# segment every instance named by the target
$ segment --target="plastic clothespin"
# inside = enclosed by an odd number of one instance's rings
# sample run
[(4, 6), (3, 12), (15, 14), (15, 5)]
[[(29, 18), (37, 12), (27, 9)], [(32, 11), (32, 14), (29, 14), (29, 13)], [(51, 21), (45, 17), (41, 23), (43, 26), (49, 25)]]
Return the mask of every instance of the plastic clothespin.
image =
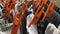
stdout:
[[(20, 9), (20, 14), (18, 20), (15, 26), (14, 24), (12, 25), (12, 31), (11, 31), (11, 34), (17, 34), (17, 32), (22, 20), (23, 17), (27, 7), (28, 3), (26, 3), (22, 5), (21, 9)], [(15, 22), (16, 22), (16, 19), (15, 19)], [(15, 18), (17, 18), (15, 17)]]
[[(27, 26), (30, 27), (32, 24), (35, 24), (35, 26), (39, 19), (39, 20), (43, 12), (44, 8), (41, 7), (44, 7), (44, 5), (46, 5), (47, 1), (45, 1), (45, 4), (44, 1), (41, 1), (40, 4), (33, 18), (29, 25)], [(42, 9), (41, 8), (42, 8)], [(40, 11), (39, 11), (40, 10)]]
[(17, 34), (16, 28), (17, 26), (17, 17), (16, 12), (15, 12), (13, 20), (13, 24), (11, 28), (11, 34)]
[(50, 2), (50, 3), (44, 16), (42, 20), (43, 22), (44, 20), (47, 16), (50, 17), (53, 9), (54, 9), (55, 3), (56, 2)]
[[(36, 24), (36, 22), (39, 20), (38, 18), (40, 18), (39, 16), (41, 16), (42, 13), (42, 11), (41, 12), (39, 11), (40, 9), (43, 10), (43, 9), (41, 9), (41, 7), (43, 5), (43, 3), (38, 8), (31, 22), (30, 22), (30, 24), (27, 26), (30, 27), (32, 24)], [(40, 15), (38, 14), (41, 13)], [(39, 15), (39, 16), (38, 16)]]
[(4, 16), (5, 18), (9, 19), (10, 15), (10, 8), (8, 4), (9, 4), (9, 0), (6, 0), (6, 2), (5, 6), (6, 12)]
[(52, 2), (52, 3), (50, 7), (49, 12), (47, 16), (47, 17), (51, 18), (50, 17), (55, 6), (55, 2), (57, 1)]

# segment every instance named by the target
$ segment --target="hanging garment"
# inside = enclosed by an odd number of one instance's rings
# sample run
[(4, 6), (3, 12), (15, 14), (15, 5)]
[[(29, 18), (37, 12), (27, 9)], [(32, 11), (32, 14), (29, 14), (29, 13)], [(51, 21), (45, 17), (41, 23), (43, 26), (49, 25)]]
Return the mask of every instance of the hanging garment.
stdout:
[(20, 3), (19, 2), (15, 4), (15, 10), (17, 13), (18, 14), (19, 14), (18, 10), (20, 10)]
[(30, 34), (38, 34), (37, 27), (36, 25), (31, 25), (31, 27), (29, 29), (28, 26), (29, 24), (33, 18), (34, 14), (33, 15), (33, 10), (32, 9), (30, 10), (31, 9), (27, 9), (32, 12), (32, 13), (27, 16), (27, 21), (26, 19), (27, 26), (26, 24), (27, 32)]
[(4, 17), (3, 16), (2, 8), (0, 8), (0, 18)]
[(49, 23), (45, 31), (45, 34), (59, 34), (59, 29), (57, 29), (55, 25), (50, 23)]

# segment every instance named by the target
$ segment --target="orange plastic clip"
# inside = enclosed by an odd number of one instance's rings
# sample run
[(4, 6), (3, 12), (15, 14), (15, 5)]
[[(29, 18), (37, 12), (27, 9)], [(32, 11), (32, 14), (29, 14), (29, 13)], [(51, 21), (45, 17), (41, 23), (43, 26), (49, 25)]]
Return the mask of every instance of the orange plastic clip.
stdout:
[[(33, 24), (35, 23), (35, 25), (38, 20), (39, 16), (36, 16), (39, 14), (39, 10), (40, 10), (41, 6), (39, 6), (32, 20), (28, 26), (29, 27)], [(42, 12), (40, 12), (40, 13), (41, 13)], [(41, 14), (40, 15), (41, 17)]]
[(42, 20), (43, 22), (45, 18), (48, 17), (48, 19), (51, 15), (52, 13), (53, 8), (54, 10), (55, 2), (50, 2), (50, 3), (44, 16)]
[(9, 0), (6, 0), (6, 2), (5, 6), (6, 12), (4, 16), (5, 18), (9, 19), (10, 15), (9, 16), (10, 12), (10, 8), (8, 4), (9, 4)]
[[(28, 4), (27, 2), (24, 4), (23, 4), (20, 10), (21, 10), (20, 13), (17, 23), (16, 22), (15, 20), (16, 25), (14, 25), (13, 23), (12, 28), (11, 34), (17, 34), (18, 29), (20, 25), (25, 12)], [(15, 18), (16, 18), (16, 17), (15, 16)], [(13, 20), (13, 22), (14, 22), (14, 21)]]
[[(31, 22), (30, 22), (30, 24), (28, 25), (29, 28), (32, 24), (36, 24), (40, 18), (43, 12), (44, 8), (41, 7), (44, 7), (45, 4), (44, 4), (44, 1), (41, 1), (40, 4)], [(39, 12), (40, 9), (42, 10)], [(45, 3), (47, 3), (47, 1)], [(41, 8), (42, 8), (42, 9)]]
[(55, 6), (55, 2), (53, 2), (50, 7), (49, 10), (49, 12), (47, 16), (48, 17), (50, 18), (53, 10)]
[(17, 27), (17, 21), (18, 23), (17, 18), (16, 11), (13, 19), (13, 23), (11, 31), (11, 34), (18, 34), (15, 32), (17, 32), (15, 27)]

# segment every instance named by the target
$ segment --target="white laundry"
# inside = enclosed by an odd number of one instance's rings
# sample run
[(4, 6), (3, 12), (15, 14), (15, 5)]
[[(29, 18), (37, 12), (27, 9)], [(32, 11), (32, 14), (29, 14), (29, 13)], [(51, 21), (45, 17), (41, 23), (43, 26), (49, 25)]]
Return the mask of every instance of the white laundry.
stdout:
[(3, 14), (1, 7), (0, 10), (0, 18), (2, 18)]
[(2, 26), (5, 26), (4, 23), (5, 25), (5, 21), (4, 19), (3, 17), (2, 19), (3, 15), (2, 9), (3, 10), (1, 7), (4, 5), (1, 5), (0, 9), (0, 24), (1, 22)]
[(60, 34), (60, 25), (59, 25), (57, 30), (55, 30), (53, 34)]
[(53, 24), (49, 23), (45, 31), (45, 34), (59, 34), (60, 33), (58, 28), (55, 28), (57, 27)]
[(15, 8), (16, 14), (19, 14), (18, 10), (18, 6), (20, 6), (20, 2), (18, 2), (15, 4)]
[[(29, 29), (28, 26), (33, 18), (34, 14), (32, 12), (31, 14), (27, 16), (27, 23), (26, 27), (28, 32), (30, 33), (28, 34), (38, 34), (36, 25), (33, 25), (33, 23)], [(31, 9), (31, 11), (32, 11), (32, 10)]]
[(13, 12), (15, 12), (13, 8), (12, 10), (11, 8), (10, 13), (13, 13), (13, 17), (15, 13)]

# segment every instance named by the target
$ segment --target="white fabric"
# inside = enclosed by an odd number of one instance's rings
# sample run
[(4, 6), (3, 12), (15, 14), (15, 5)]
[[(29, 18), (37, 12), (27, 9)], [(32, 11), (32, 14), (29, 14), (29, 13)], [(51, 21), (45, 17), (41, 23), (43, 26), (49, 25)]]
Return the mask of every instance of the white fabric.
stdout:
[(30, 34), (38, 34), (36, 25), (33, 25), (33, 23), (29, 29), (28, 26), (33, 18), (34, 14), (33, 13), (27, 16), (27, 22), (26, 20), (27, 25), (26, 26), (27, 30), (29, 33)]
[(18, 8), (16, 7), (20, 6), (20, 3), (19, 2), (15, 4), (15, 10), (17, 13), (18, 15), (19, 11), (18, 13)]
[(4, 25), (5, 23), (5, 21), (3, 17), (1, 20), (0, 18), (0, 24), (1, 22), (2, 26), (6, 26)]
[(11, 9), (10, 12), (11, 13), (13, 13), (13, 17), (14, 17), (14, 13), (15, 15), (14, 10), (15, 9)]
[(0, 18), (2, 18), (3, 14), (1, 7), (0, 10), (0, 16), (1, 14)]
[(55, 30), (53, 34), (60, 34), (60, 25), (59, 25), (57, 30)]
[(53, 24), (49, 23), (45, 31), (45, 34), (53, 34), (54, 30), (58, 30), (57, 29)]
[(33, 13), (33, 9), (27, 8), (29, 13), (30, 10), (32, 13), (30, 14), (34, 14)]
[(59, 29), (57, 29), (55, 25), (50, 23), (49, 23), (45, 31), (45, 34), (59, 34)]

